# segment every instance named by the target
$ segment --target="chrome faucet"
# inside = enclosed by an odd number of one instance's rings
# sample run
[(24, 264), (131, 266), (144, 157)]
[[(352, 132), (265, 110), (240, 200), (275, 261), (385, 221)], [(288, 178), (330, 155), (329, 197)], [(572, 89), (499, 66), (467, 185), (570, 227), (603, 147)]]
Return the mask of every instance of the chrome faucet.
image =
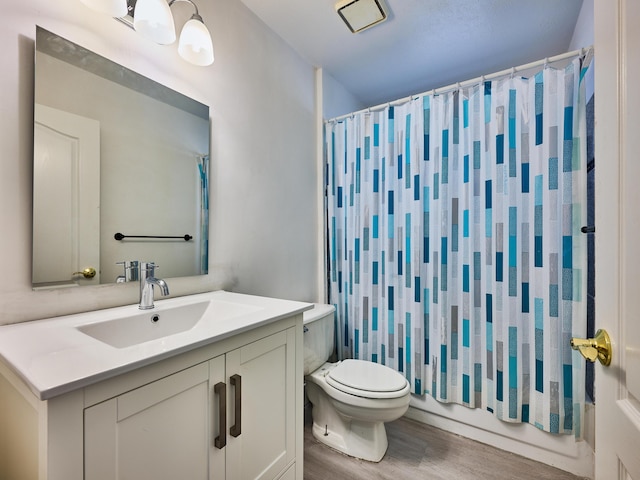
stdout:
[(116, 283), (124, 283), (139, 280), (139, 261), (124, 261), (122, 262), (117, 262), (118, 265), (123, 265), (124, 270), (123, 275), (119, 275), (116, 279)]
[(140, 296), (139, 309), (145, 310), (154, 308), (154, 285), (158, 286), (163, 296), (169, 295), (169, 290), (168, 286), (164, 280), (155, 278), (154, 274), (156, 266), (153, 262), (140, 262)]

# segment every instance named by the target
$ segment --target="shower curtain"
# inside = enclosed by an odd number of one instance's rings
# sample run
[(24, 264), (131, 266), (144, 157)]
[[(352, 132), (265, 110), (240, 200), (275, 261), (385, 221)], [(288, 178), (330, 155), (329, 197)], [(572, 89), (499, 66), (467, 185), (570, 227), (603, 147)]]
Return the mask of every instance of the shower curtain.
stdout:
[(435, 95), (426, 95), (380, 111), (356, 113), (342, 120), (325, 122), (329, 285), (330, 300), (336, 307), (338, 357), (365, 359), (393, 367), (408, 379), (415, 394), (486, 410), (505, 421), (530, 423), (548, 432), (580, 434), (584, 401), (584, 360), (569, 347), (571, 336), (584, 336), (586, 325), (586, 241), (579, 228), (586, 223), (586, 171), (585, 114), (582, 58), (560, 70), (547, 66), (530, 78), (512, 76)]

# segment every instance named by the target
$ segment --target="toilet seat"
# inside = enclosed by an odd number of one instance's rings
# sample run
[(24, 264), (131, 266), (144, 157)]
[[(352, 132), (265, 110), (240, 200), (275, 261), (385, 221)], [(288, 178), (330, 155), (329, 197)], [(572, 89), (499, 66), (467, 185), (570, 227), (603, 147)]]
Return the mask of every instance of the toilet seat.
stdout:
[(325, 379), (328, 385), (344, 393), (361, 397), (373, 399), (398, 398), (407, 394), (409, 390), (409, 383), (401, 374), (383, 365), (366, 361), (349, 359), (341, 362), (327, 373)]

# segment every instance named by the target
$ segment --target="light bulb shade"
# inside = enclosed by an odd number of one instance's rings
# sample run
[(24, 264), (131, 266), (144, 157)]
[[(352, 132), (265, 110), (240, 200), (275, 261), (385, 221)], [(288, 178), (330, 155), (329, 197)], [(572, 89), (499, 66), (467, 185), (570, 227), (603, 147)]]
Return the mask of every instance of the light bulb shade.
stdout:
[(113, 17), (118, 17), (118, 18), (126, 16), (128, 13), (127, 4), (127, 0), (81, 0), (85, 5), (94, 10), (101, 13), (106, 14)]
[(175, 42), (176, 38), (174, 21), (170, 9), (169, 4), (164, 0), (137, 0), (134, 12), (134, 26), (135, 30), (156, 43), (166, 45)]
[(209, 31), (204, 23), (194, 15), (190, 20), (186, 22), (181, 32), (179, 41), (178, 52), (183, 59), (195, 65), (202, 66), (207, 66), (212, 64), (214, 60), (214, 54), (212, 40)]

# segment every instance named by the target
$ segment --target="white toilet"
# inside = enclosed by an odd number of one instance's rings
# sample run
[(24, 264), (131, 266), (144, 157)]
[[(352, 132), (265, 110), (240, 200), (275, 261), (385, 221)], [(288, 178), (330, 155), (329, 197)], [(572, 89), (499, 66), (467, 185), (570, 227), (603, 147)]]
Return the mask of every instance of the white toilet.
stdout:
[(304, 312), (304, 371), (307, 395), (312, 405), (313, 435), (318, 441), (348, 455), (370, 461), (379, 462), (385, 454), (388, 444), (384, 423), (398, 419), (407, 411), (410, 398), (410, 384), (400, 373), (386, 366), (362, 360), (345, 360), (335, 363), (327, 362), (334, 349), (334, 309), (332, 305), (315, 304), (313, 309)]

